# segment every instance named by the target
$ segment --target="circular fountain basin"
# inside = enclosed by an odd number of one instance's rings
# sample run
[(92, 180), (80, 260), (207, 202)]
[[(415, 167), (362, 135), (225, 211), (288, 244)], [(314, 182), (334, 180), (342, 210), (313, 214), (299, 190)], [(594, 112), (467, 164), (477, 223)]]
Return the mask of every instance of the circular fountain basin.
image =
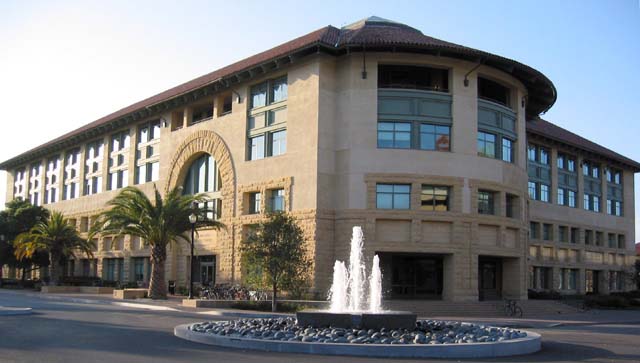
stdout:
[(301, 327), (315, 327), (322, 328), (326, 327), (343, 328), (371, 329), (378, 330), (383, 328), (390, 329), (403, 329), (412, 330), (416, 327), (417, 314), (403, 311), (385, 311), (376, 313), (366, 312), (357, 312), (353, 313), (349, 312), (340, 313), (320, 310), (305, 310), (296, 313), (297, 325)]
[[(336, 339), (316, 339), (318, 331), (333, 329), (312, 328), (303, 328), (296, 326), (291, 318), (278, 319), (245, 319), (223, 322), (208, 322), (180, 325), (174, 328), (174, 334), (178, 337), (195, 342), (222, 347), (277, 352), (370, 357), (395, 358), (478, 358), (501, 357), (534, 353), (541, 349), (541, 335), (527, 331), (481, 326), (484, 330), (498, 333), (499, 338), (476, 342), (465, 340), (430, 341), (424, 340), (424, 335), (420, 336), (420, 340), (390, 343), (384, 340), (374, 343), (357, 339), (346, 342), (343, 336)], [(480, 326), (468, 323), (428, 321), (431, 326), (443, 324), (442, 336), (447, 336), (450, 325), (464, 326), (470, 329)], [(267, 327), (278, 329), (273, 331), (262, 329), (258, 333), (243, 329), (243, 320)], [(348, 334), (359, 334), (367, 330), (334, 328), (333, 331), (346, 330)], [(299, 332), (297, 337), (289, 336), (290, 328)], [(418, 330), (413, 330), (413, 336), (418, 337)], [(418, 323), (424, 327), (425, 320)], [(397, 331), (408, 333), (406, 330), (398, 329)], [(316, 338), (306, 339), (315, 334)]]

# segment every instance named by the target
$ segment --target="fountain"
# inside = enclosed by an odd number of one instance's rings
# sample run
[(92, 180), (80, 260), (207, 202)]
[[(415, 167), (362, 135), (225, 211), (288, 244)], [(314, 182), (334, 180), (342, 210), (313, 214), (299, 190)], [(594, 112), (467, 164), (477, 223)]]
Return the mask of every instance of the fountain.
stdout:
[(329, 310), (307, 310), (296, 313), (297, 325), (302, 326), (371, 329), (411, 329), (415, 327), (417, 315), (411, 312), (393, 311), (386, 311), (382, 309), (382, 276), (379, 264), (379, 257), (375, 254), (367, 287), (366, 269), (363, 256), (363, 234), (361, 226), (353, 226), (350, 247), (349, 266), (348, 271), (342, 261), (335, 261), (333, 275), (333, 282), (329, 292), (329, 297), (331, 302)]
[(362, 252), (363, 248), (363, 235), (361, 227), (353, 227), (348, 269), (343, 261), (335, 261), (333, 271), (333, 281), (329, 292), (330, 306), (329, 310), (306, 311), (298, 312), (295, 317), (250, 318), (225, 321), (214, 321), (179, 325), (173, 330), (176, 336), (192, 341), (224, 347), (282, 352), (396, 358), (470, 358), (507, 356), (533, 353), (541, 349), (541, 336), (536, 333), (455, 321), (417, 320), (416, 313), (384, 310), (382, 303), (382, 277), (379, 257), (374, 255), (368, 280)]

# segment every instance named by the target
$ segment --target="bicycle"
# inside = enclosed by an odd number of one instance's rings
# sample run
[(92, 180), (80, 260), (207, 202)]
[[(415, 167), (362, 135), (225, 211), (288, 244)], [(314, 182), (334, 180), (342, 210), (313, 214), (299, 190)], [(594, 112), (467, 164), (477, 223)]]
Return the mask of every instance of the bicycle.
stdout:
[(518, 305), (516, 300), (512, 300), (506, 299), (504, 301), (504, 311), (505, 315), (512, 317), (516, 317), (521, 318), (523, 315), (523, 309)]

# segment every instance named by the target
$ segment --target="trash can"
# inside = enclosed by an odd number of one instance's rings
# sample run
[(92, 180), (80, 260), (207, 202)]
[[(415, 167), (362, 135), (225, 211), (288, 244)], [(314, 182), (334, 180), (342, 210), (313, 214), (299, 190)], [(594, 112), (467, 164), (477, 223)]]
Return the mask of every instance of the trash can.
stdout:
[(168, 286), (168, 288), (169, 294), (174, 295), (175, 295), (175, 290), (176, 286), (175, 281), (171, 281), (170, 279)]

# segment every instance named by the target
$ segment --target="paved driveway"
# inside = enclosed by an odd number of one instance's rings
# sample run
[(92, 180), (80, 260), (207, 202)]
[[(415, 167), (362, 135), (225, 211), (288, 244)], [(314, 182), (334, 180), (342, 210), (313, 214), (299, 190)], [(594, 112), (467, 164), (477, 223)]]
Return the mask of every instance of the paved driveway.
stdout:
[[(127, 306), (116, 306), (105, 303), (74, 302), (64, 298), (59, 300), (43, 299), (37, 296), (0, 290), (0, 306), (29, 306), (34, 308), (35, 314), (28, 316), (0, 316), (0, 362), (222, 362), (226, 363), (237, 362), (321, 362), (336, 363), (337, 359), (350, 362), (391, 361), (362, 358), (338, 358), (334, 357), (256, 352), (225, 349), (202, 345), (182, 340), (173, 336), (172, 330), (175, 325), (204, 320), (204, 316), (193, 311), (151, 310)], [(592, 324), (587, 322), (552, 327), (548, 324), (538, 324), (539, 328), (530, 329), (543, 334), (543, 350), (533, 355), (481, 361), (514, 362), (640, 362), (640, 312), (625, 312), (624, 322), (611, 324)], [(620, 316), (613, 312), (605, 312), (599, 318), (613, 317)], [(410, 362), (410, 360), (398, 360), (398, 362)]]

